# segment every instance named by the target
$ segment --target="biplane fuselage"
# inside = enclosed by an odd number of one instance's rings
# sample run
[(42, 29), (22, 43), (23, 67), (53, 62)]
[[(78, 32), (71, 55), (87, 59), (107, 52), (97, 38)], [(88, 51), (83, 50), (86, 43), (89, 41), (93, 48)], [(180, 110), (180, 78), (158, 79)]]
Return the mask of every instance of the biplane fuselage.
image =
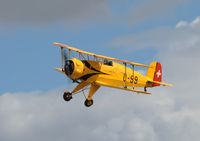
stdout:
[[(98, 55), (80, 50), (75, 48), (71, 47), (58, 43), (53, 44), (60, 46), (61, 48), (62, 64), (62, 68), (54, 69), (65, 74), (71, 79), (75, 82), (79, 83), (72, 92), (64, 92), (63, 98), (67, 101), (71, 100), (73, 94), (77, 93), (85, 87), (91, 85), (89, 93), (87, 99), (86, 97), (85, 105), (89, 107), (93, 104), (92, 95), (98, 90), (100, 86), (105, 86), (120, 89), (126, 90), (139, 93), (152, 94), (146, 91), (146, 87), (153, 87), (162, 85), (167, 86), (171, 86), (173, 85), (161, 82), (162, 78), (162, 68), (160, 62), (153, 62), (148, 66), (140, 64), (122, 60), (117, 59), (109, 57)], [(135, 70), (135, 66), (145, 67), (148, 68), (147, 74), (143, 75), (136, 71)], [(65, 66), (63, 60), (63, 48), (67, 48), (69, 51), (69, 58), (65, 60)], [(71, 58), (70, 51), (74, 51), (78, 53), (79, 57), (75, 58)], [(143, 87), (145, 91), (134, 89), (137, 87)], [(91, 55), (95, 59), (89, 59)], [(131, 66), (130, 69), (127, 65)], [(84, 57), (85, 54), (88, 57)]]
[(148, 87), (147, 83), (149, 79), (145, 76), (134, 70), (130, 68), (114, 62), (111, 62), (107, 64), (99, 61), (83, 60), (81, 61), (75, 58), (72, 59), (75, 65), (74, 70), (70, 77), (73, 79), (79, 79), (83, 81), (87, 81), (91, 83), (96, 82), (94, 83), (100, 84), (105, 86), (116, 87), (133, 87), (131, 88), (138, 87)]

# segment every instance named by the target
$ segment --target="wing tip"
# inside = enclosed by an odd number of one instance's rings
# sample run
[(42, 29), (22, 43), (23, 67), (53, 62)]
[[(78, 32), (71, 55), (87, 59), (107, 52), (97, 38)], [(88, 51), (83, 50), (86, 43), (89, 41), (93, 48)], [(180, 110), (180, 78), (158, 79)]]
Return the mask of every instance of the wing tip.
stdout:
[(165, 86), (173, 86), (173, 84), (168, 84)]
[(166, 83), (164, 82), (159, 83), (164, 86), (173, 86), (173, 84)]
[(59, 72), (64, 73), (64, 71), (60, 68), (55, 68), (53, 69)]
[(52, 43), (55, 45), (59, 45), (61, 43), (55, 42)]

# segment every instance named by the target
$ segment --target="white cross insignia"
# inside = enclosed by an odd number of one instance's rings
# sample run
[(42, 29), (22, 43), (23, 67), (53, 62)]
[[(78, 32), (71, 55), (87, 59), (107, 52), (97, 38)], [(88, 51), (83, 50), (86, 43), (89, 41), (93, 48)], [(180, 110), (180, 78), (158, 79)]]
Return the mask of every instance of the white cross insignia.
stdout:
[(156, 74), (158, 78), (161, 76), (161, 73), (159, 69), (158, 72)]

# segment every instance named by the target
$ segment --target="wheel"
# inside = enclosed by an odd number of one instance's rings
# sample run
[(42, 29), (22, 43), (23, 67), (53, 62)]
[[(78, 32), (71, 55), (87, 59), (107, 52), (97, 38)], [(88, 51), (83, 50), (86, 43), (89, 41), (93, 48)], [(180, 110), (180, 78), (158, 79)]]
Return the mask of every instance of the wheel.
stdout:
[(70, 101), (72, 98), (72, 93), (68, 92), (64, 92), (63, 97), (64, 100), (66, 101)]
[(86, 107), (91, 107), (89, 106), (93, 105), (93, 100), (90, 100), (86, 99), (84, 103)]

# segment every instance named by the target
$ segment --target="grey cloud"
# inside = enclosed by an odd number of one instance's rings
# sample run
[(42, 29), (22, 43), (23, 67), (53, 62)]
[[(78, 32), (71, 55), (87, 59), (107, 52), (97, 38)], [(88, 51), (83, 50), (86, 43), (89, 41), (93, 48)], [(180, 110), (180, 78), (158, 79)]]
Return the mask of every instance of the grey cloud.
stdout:
[(136, 24), (141, 22), (145, 22), (143, 21), (148, 20), (153, 17), (157, 17), (163, 15), (167, 10), (169, 13), (169, 9), (174, 9), (176, 5), (182, 4), (182, 3), (186, 1), (186, 0), (154, 0), (147, 0), (143, 2), (136, 7), (132, 6), (130, 10), (132, 14), (131, 13), (130, 19), (130, 23)]
[(0, 0), (0, 23), (3, 24), (28, 24), (26, 23), (33, 24), (41, 24), (57, 23), (61, 22), (67, 24), (72, 24), (72, 25), (76, 24), (80, 25), (84, 24), (84, 22), (92, 19), (93, 20), (109, 20), (112, 16), (112, 14), (106, 4), (109, 0), (100, 0), (102, 1), (96, 0), (56, 0), (58, 1), (50, 0)]
[[(47, 25), (57, 23), (61, 23), (67, 25), (76, 26), (80, 26), (90, 22), (96, 21), (100, 22), (121, 21), (122, 18), (126, 23), (128, 19), (123, 19), (123, 17), (118, 17), (112, 10), (108, 3), (120, 2), (123, 6), (123, 3), (128, 3), (129, 1), (116, 0), (118, 1), (109, 0), (56, 0), (58, 1), (50, 0), (0, 0), (0, 24), (5, 25), (18, 25), (27, 24), (42, 25), (40, 24)], [(130, 6), (130, 10), (125, 10), (126, 14), (131, 16), (129, 18), (131, 23), (138, 23), (146, 20), (161, 13), (164, 13), (166, 10), (171, 9), (177, 5), (182, 3), (187, 0), (167, 0), (169, 1), (161, 0), (147, 0), (136, 6)]]

